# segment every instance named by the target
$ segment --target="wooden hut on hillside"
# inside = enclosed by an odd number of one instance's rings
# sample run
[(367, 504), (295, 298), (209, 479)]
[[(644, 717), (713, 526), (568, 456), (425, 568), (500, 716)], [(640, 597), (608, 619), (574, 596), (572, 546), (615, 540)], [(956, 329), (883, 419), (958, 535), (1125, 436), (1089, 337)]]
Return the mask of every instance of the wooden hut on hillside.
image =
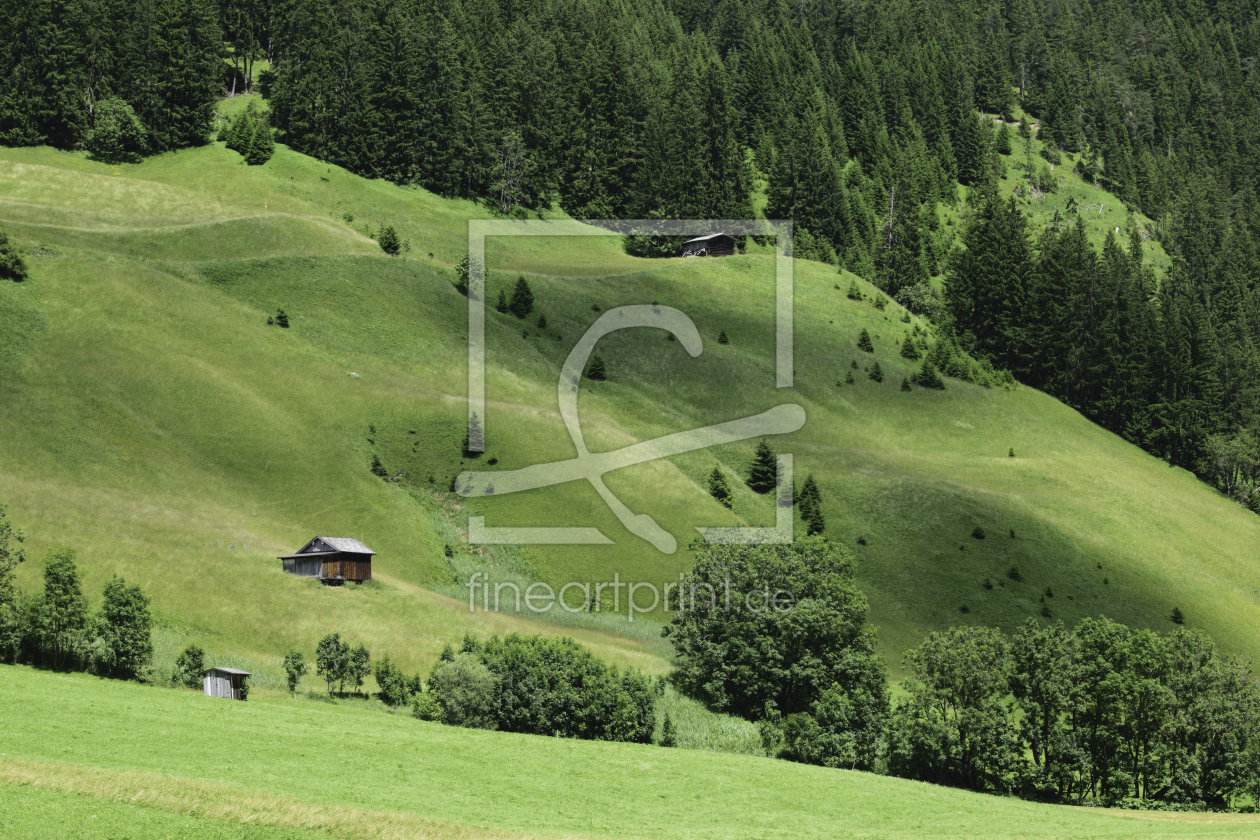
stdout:
[(718, 257), (735, 255), (735, 241), (733, 237), (724, 233), (716, 233), (688, 240), (684, 245), (683, 256), (709, 256)]
[(203, 676), (203, 687), (205, 696), (218, 697), (228, 699), (243, 700), (248, 691), (243, 687), (246, 679), (251, 676), (251, 672), (225, 667), (214, 667), (206, 670)]
[(327, 585), (341, 585), (348, 581), (359, 583), (371, 579), (371, 559), (376, 553), (356, 539), (317, 536), (293, 554), (281, 557), (284, 572), (300, 576), (315, 577)]

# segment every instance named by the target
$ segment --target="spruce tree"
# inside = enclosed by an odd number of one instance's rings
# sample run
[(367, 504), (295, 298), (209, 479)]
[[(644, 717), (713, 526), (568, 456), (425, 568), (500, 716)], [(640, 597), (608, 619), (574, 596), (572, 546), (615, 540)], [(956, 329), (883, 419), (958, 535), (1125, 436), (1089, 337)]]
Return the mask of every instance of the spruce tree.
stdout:
[(677, 747), (677, 740), (676, 727), (667, 711), (664, 718), (660, 746), (665, 747)]
[(719, 467), (715, 466), (708, 479), (708, 488), (711, 496), (728, 509), (733, 508), (733, 494), (725, 476)]
[(509, 305), (505, 290), (499, 290), (498, 300), (496, 306), (496, 311), (502, 314), (506, 314), (509, 310)]
[(24, 260), (4, 231), (0, 229), (0, 278), (6, 278), (16, 282), (21, 282), (27, 279), (29, 275), (28, 269)]
[(857, 343), (857, 347), (867, 353), (873, 353), (874, 349), (873, 342), (867, 329), (863, 328), (859, 336)]
[(943, 380), (930, 360), (925, 360), (919, 371), (912, 377), (912, 381), (921, 387), (932, 389), (941, 390), (945, 387)]
[(271, 129), (263, 117), (259, 116), (254, 118), (252, 135), (247, 148), (243, 150), (246, 162), (249, 166), (257, 166), (265, 164), (272, 156), (275, 148)]
[(1011, 132), (1009, 127), (1006, 123), (1002, 123), (999, 127), (995, 136), (994, 149), (998, 154), (1005, 155), (1011, 155), (1013, 150)]
[(920, 359), (921, 355), (912, 337), (907, 334), (901, 345), (900, 353), (901, 357), (912, 361), (916, 361)]
[(587, 371), (587, 378), (593, 381), (604, 381), (608, 378), (604, 360), (598, 355), (594, 355)]
[(872, 380), (878, 383), (882, 383), (883, 377), (882, 369), (877, 361), (875, 362), (868, 373), (868, 377)]
[(508, 309), (519, 319), (524, 319), (533, 309), (534, 296), (525, 278), (522, 274), (518, 279), (514, 288), (513, 295)]
[(755, 452), (749, 475), (748, 486), (755, 492), (762, 494), (772, 491), (777, 486), (777, 463), (775, 454), (764, 439), (759, 442)]
[(799, 504), (802, 520), (807, 525), (807, 534), (812, 535), (820, 533), (825, 529), (825, 522), (821, 509), (821, 495), (814, 477), (810, 474), (803, 485), (799, 498)]
[(378, 237), (378, 243), (383, 252), (391, 256), (395, 256), (401, 251), (401, 244), (395, 228), (391, 225), (387, 225), (382, 228)]
[(719, 333), (718, 339), (718, 344), (725, 345), (729, 344), (729, 340), (724, 330)]

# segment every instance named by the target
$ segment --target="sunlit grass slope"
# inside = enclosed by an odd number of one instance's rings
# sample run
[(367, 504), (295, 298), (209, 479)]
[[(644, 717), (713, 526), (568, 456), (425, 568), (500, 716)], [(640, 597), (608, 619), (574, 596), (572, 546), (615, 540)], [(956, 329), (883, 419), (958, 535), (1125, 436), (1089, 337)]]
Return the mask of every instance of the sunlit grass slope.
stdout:
[(468, 730), (308, 701), (274, 698), (238, 703), (177, 691), (0, 665), (0, 696), (10, 710), (0, 742), (0, 808), (15, 783), (35, 791), (38, 805), (51, 793), (74, 791), (95, 801), (132, 803), (221, 822), (247, 822), (260, 828), (321, 829), (342, 837), (417, 837), (552, 836), (674, 838), (988, 838), (1256, 837), (1260, 824), (1256, 815), (1146, 814), (1035, 804), (857, 772), (809, 766), (749, 756)]
[[(0, 285), (0, 496), (32, 538), (23, 583), (36, 587), (43, 554), (55, 544), (78, 547), (93, 595), (114, 570), (142, 583), (171, 632), (220, 650), (267, 660), (336, 628), (411, 667), (427, 666), (442, 645), (468, 632), (559, 627), (469, 613), (467, 603), (432, 593), (461, 591), (442, 553), (472, 512), (493, 525), (595, 525), (616, 542), (612, 546), (538, 547), (516, 553), (517, 567), (546, 581), (670, 581), (687, 568), (696, 525), (772, 524), (772, 503), (742, 485), (755, 440), (610, 473), (606, 483), (637, 513), (648, 513), (677, 536), (681, 550), (665, 556), (623, 529), (591, 487), (579, 483), (469, 502), (449, 494), (450, 479), (463, 469), (505, 469), (575, 455), (557, 411), (557, 379), (572, 342), (611, 306), (655, 302), (680, 308), (694, 320), (706, 344), (694, 360), (660, 330), (620, 331), (599, 343), (612, 377), (583, 385), (579, 401), (586, 438), (594, 451), (743, 416), (789, 401), (804, 405), (809, 420), (800, 432), (771, 442), (794, 456), (798, 483), (812, 472), (822, 488), (828, 535), (853, 549), (885, 650), (894, 657), (928, 630), (962, 622), (1014, 626), (1043, 609), (1068, 622), (1099, 612), (1139, 626), (1166, 627), (1174, 605), (1233, 652), (1259, 653), (1260, 577), (1253, 556), (1260, 519), (1031, 389), (991, 390), (952, 381), (944, 392), (899, 389), (915, 366), (898, 353), (911, 328), (899, 307), (846, 298), (851, 276), (812, 262), (795, 267), (795, 386), (774, 388), (773, 261), (766, 253), (715, 260), (635, 260), (611, 237), (489, 240), (489, 300), (525, 274), (535, 291), (535, 311), (525, 320), (487, 310), (487, 453), (474, 460), (460, 458), (466, 408), (467, 302), (453, 287), (451, 266), (466, 247), (467, 219), (489, 215), (483, 207), (360, 178), (282, 148), (260, 168), (215, 144), (116, 168), (45, 148), (0, 151), (0, 221), (29, 253), (30, 282)], [(317, 534), (357, 536), (378, 551), (379, 586), (337, 591), (282, 575), (275, 557)], [(623, 621), (573, 632), (613, 661), (663, 671), (668, 648)], [(715, 463), (735, 482), (734, 512), (719, 507), (703, 488)], [(410, 247), (401, 258), (386, 258), (367, 234), (391, 223)], [(385, 484), (367, 470), (375, 455), (397, 481)], [(282, 307), (293, 321), (288, 331), (264, 323)], [(855, 346), (863, 327), (875, 339), (873, 357)], [(885, 373), (882, 385), (866, 375), (875, 360)]]

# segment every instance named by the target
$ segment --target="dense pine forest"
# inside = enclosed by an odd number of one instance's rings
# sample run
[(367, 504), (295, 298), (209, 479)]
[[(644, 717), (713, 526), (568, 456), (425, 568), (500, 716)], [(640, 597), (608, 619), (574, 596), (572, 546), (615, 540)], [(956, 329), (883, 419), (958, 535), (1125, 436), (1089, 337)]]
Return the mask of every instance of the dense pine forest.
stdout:
[[(941, 347), (963, 349), (1056, 396), (1111, 430), (1260, 510), (1254, 491), (1260, 472), (1260, 310), (1257, 200), (1260, 26), (1255, 3), (1091, 0), (913, 0), (909, 2), (614, 0), (147, 0), (0, 0), (5, 39), (1, 43), (0, 143), (149, 154), (209, 140), (216, 99), (259, 87), (281, 143), (362, 174), (486, 202), (505, 215), (558, 207), (577, 218), (794, 218), (797, 255), (829, 262), (871, 279), (896, 301), (933, 319)], [(1028, 201), (1056, 187), (1059, 153), (1073, 155), (1075, 175), (1104, 187), (1154, 223), (1140, 227), (1135, 214), (1096, 251), (1074, 211), (1035, 227), (1027, 219)], [(1174, 258), (1166, 278), (1143, 265), (1144, 242), (1153, 236)], [(997, 180), (1009, 171), (1022, 173), (1016, 195), (1000, 193)], [(940, 222), (946, 208), (962, 211), (959, 234)], [(638, 242), (642, 254), (669, 253), (672, 243)]]

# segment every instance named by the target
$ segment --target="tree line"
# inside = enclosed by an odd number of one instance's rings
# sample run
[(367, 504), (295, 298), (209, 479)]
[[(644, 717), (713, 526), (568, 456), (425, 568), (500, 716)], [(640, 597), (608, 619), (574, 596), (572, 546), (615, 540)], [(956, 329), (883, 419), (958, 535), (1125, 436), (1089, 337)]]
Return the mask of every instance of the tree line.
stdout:
[(1057, 216), (1036, 236), (1015, 201), (989, 190), (976, 197), (974, 212), (962, 235), (965, 248), (951, 258), (946, 291), (945, 333), (976, 353), (1013, 372), (1021, 381), (1047, 391), (1101, 425), (1172, 464), (1191, 470), (1254, 510), (1260, 510), (1260, 416), (1256, 412), (1260, 390), (1260, 259), (1251, 239), (1260, 219), (1249, 196), (1227, 228), (1210, 233), (1204, 222), (1215, 199), (1200, 189), (1185, 193), (1174, 206), (1174, 227), (1196, 231), (1192, 254), (1188, 242), (1168, 277), (1158, 284), (1143, 260), (1144, 240), (1135, 224), (1118, 236), (1109, 230), (1100, 250), (1092, 247), (1080, 215)]
[[(1180, 626), (1169, 633), (1130, 628), (1103, 618), (1081, 620), (1074, 628), (1030, 618), (1014, 635), (983, 627), (956, 627), (931, 634), (906, 656), (905, 698), (892, 703), (886, 682), (886, 665), (875, 651), (875, 630), (865, 626), (868, 604), (854, 583), (853, 560), (845, 548), (808, 536), (788, 546), (702, 546), (682, 588), (693, 595), (665, 629), (677, 652), (676, 684), (716, 710), (758, 721), (767, 754), (801, 762), (879, 772), (935, 783), (1047, 801), (1181, 809), (1226, 809), (1260, 793), (1260, 694), (1248, 662), (1222, 654), (1204, 633)], [(726, 587), (737, 593), (784, 591), (795, 596), (790, 610), (742, 597), (724, 601)]]
[(42, 593), (24, 593), (16, 582), (16, 567), (27, 559), (21, 545), (25, 536), (6, 519), (4, 506), (0, 506), (0, 661), (26, 663), (59, 670), (82, 670), (125, 679), (148, 678), (153, 654), (149, 600), (138, 585), (129, 585), (115, 574), (104, 586), (102, 606), (95, 614), (90, 611), (82, 588), (74, 550), (67, 548), (52, 551), (45, 562)]
[[(658, 0), (642, 3), (475, 0), (282, 0), (152, 0), (136, 5), (114, 0), (0, 0), (0, 17), (10, 35), (0, 46), (0, 143), (88, 147), (112, 155), (159, 151), (207, 141), (215, 97), (251, 89), (255, 61), (267, 61), (260, 88), (271, 104), (266, 117), (291, 147), (365, 175), (486, 201), (507, 215), (558, 205), (577, 218), (748, 218), (754, 182), (765, 178), (766, 215), (796, 220), (797, 255), (829, 261), (870, 279), (887, 295), (938, 322), (955, 318), (959, 348), (1054, 394), (1124, 437), (1248, 500), (1260, 473), (1260, 433), (1254, 416), (1260, 323), (1255, 301), (1260, 105), (1254, 61), (1260, 50), (1260, 18), (1241, 0), (1213, 3), (1015, 0), (982, 10), (962, 0), (878, 3)], [(1149, 232), (1132, 223), (1102, 255), (1089, 253), (1072, 212), (1021, 244), (1017, 220), (997, 217), (986, 196), (1015, 154), (1030, 190), (1053, 191), (1056, 179), (1031, 154), (1037, 140), (1051, 163), (1061, 150), (1080, 155), (1076, 170), (1156, 221)], [(1008, 229), (1017, 239), (1005, 264), (950, 260), (955, 232), (939, 223), (938, 206), (958, 204), (958, 184), (969, 187), (983, 225), (964, 236), (968, 252)], [(229, 140), (253, 162), (265, 159), (271, 133), (252, 115), (235, 123)], [(1169, 278), (1158, 285), (1139, 263), (1144, 235), (1159, 238), (1174, 261)], [(637, 254), (671, 253), (677, 242), (640, 237), (629, 244)], [(943, 309), (928, 278), (950, 272), (951, 304)], [(934, 388), (943, 365), (933, 360), (918, 384)], [(992, 272), (1014, 270), (1014, 287)]]
[[(571, 639), (514, 634), (481, 641), (467, 634), (459, 650), (447, 644), (426, 680), (419, 674), (408, 676), (386, 655), (373, 666), (368, 648), (361, 644), (352, 647), (335, 632), (320, 640), (314, 660), (317, 676), (325, 682), (330, 698), (336, 691), (344, 696), (347, 683), (357, 694), (367, 676), (374, 675), (380, 700), (392, 708), (407, 708), (416, 718), (457, 726), (573, 738), (651, 743), (655, 722), (656, 697), (660, 687), (633, 667), (623, 672), (605, 664)], [(300, 650), (292, 649), (283, 658), (289, 691), (294, 693), (311, 666)]]

